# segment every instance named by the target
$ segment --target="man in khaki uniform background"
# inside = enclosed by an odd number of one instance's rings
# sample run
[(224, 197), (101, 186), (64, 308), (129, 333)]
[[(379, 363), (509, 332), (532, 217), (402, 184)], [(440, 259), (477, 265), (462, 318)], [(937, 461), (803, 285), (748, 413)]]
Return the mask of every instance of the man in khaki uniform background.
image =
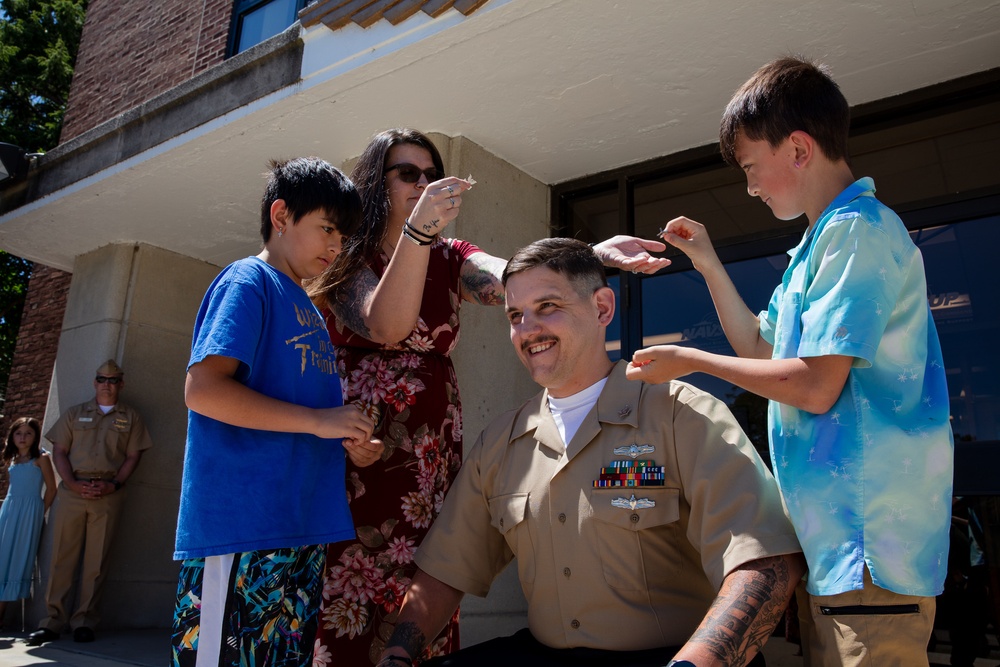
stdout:
[(519, 578), (528, 603), (529, 628), (422, 664), (433, 666), (552, 665), (745, 665), (753, 659), (774, 628), (805, 569), (799, 545), (782, 510), (776, 484), (724, 403), (680, 381), (655, 386), (625, 380), (626, 362), (612, 363), (605, 350), (605, 331), (614, 313), (614, 293), (607, 285), (602, 265), (587, 245), (571, 239), (543, 239), (514, 254), (505, 271), (506, 307), (515, 351), (543, 392), (490, 424), (469, 453), (436, 521), (415, 556), (419, 568), (407, 593), (395, 628), (378, 667), (402, 667), (418, 656), (451, 615), (465, 592), (485, 596), (495, 576), (516, 556)]
[[(120, 392), (125, 387), (124, 371), (112, 358), (97, 368), (94, 384), (95, 398), (67, 410), (45, 436), (53, 445), (53, 461), (61, 479), (50, 520), (53, 534), (53, 551), (46, 597), (48, 616), (28, 638), (28, 645), (37, 645), (57, 639), (68, 619), (75, 642), (89, 642), (95, 640), (93, 629), (99, 621), (98, 608), (108, 553), (125, 499), (124, 484), (138, 465), (142, 452), (151, 447), (152, 443), (141, 418), (134, 409), (118, 400)], [(79, 601), (76, 611), (68, 618), (68, 604), (74, 576), (83, 552), (79, 583)]]

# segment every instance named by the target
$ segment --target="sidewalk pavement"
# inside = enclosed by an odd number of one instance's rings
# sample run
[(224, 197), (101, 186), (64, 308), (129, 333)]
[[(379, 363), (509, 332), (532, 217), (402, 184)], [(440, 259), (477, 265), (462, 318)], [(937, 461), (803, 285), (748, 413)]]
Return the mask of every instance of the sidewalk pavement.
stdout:
[[(0, 633), (0, 667), (121, 667), (127, 665), (136, 665), (146, 667), (166, 667), (170, 662), (169, 645), (170, 629), (122, 630), (99, 631), (96, 642), (85, 644), (75, 644), (69, 634), (63, 634), (60, 640), (37, 647), (30, 647), (25, 644), (26, 632), (14, 632), (4, 629)], [(772, 637), (763, 649), (768, 667), (802, 667), (802, 658), (796, 655), (799, 646), (789, 643), (780, 637)], [(995, 653), (989, 658), (979, 658), (976, 662), (976, 667), (1000, 667), (1000, 661)], [(929, 653), (931, 665), (949, 665), (948, 654)]]
[(3, 628), (0, 632), (0, 667), (121, 667), (127, 665), (135, 665), (149, 667), (164, 667), (170, 664), (170, 629), (121, 630), (97, 631), (97, 640), (92, 643), (74, 643), (70, 634), (63, 634), (59, 640), (31, 648), (25, 642), (28, 632), (14, 632)]
[[(0, 667), (121, 667), (125, 665), (136, 665), (148, 667), (166, 667), (170, 661), (169, 649), (170, 629), (149, 629), (145, 630), (120, 630), (98, 631), (96, 642), (85, 644), (74, 643), (70, 635), (65, 632), (59, 640), (36, 647), (30, 647), (25, 644), (26, 632), (13, 632), (0, 629)], [(773, 637), (764, 650), (768, 667), (802, 667), (802, 659), (794, 655), (798, 648), (779, 637)]]

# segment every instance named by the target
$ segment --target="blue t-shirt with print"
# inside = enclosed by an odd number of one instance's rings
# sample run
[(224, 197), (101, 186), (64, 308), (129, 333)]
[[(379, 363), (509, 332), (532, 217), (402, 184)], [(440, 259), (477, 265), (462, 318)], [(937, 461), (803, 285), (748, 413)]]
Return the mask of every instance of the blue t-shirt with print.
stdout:
[[(274, 432), (237, 427), (188, 411), (188, 429), (174, 559), (180, 559), (329, 543), (355, 537), (344, 485), (335, 483), (345, 477), (345, 452), (339, 439), (324, 439), (308, 434)], [(334, 366), (334, 354), (323, 318), (298, 283), (254, 256), (235, 262), (224, 269), (207, 290), (195, 323), (189, 367), (213, 354), (239, 360), (236, 379), (255, 391), (286, 402), (316, 408), (342, 406), (342, 388)]]
[(830, 205), (790, 254), (791, 262), (760, 319), (760, 335), (773, 345), (773, 358), (802, 358), (832, 355), (855, 357), (844, 389), (831, 411), (817, 415), (772, 401), (768, 404), (773, 470), (809, 566), (807, 589), (813, 595), (831, 595), (863, 588), (863, 569), (866, 562), (876, 585), (901, 594), (931, 596), (941, 593), (946, 572), (952, 491), (953, 438), (949, 422), (949, 400), (939, 340), (926, 298), (926, 280), (921, 256), (900, 219), (874, 197), (874, 182), (864, 177), (847, 188)]

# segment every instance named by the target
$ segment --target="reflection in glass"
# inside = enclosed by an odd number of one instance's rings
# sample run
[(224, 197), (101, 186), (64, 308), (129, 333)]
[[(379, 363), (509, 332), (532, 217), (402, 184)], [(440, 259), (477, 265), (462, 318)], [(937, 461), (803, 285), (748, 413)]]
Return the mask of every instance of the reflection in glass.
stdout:
[(996, 278), (996, 248), (1000, 247), (1000, 216), (991, 216), (964, 222), (922, 229), (910, 233), (923, 256), (928, 280), (928, 297), (941, 341), (951, 400), (952, 425), (956, 441), (1000, 440), (1000, 346), (1000, 287)]
[[(996, 279), (995, 254), (1000, 244), (1000, 215), (918, 230), (910, 234), (924, 257), (928, 287), (928, 299), (938, 331), (947, 369), (953, 427), (956, 440), (1000, 440), (1000, 345), (1000, 285)], [(725, 337), (703, 278), (694, 270), (655, 275), (641, 280), (643, 346), (670, 344), (689, 346), (724, 355), (735, 355)], [(767, 462), (766, 401), (720, 379), (698, 373), (682, 379), (726, 401)], [(764, 310), (786, 267), (789, 258), (783, 253), (726, 263), (726, 267), (746, 304), (754, 313)], [(620, 338), (620, 324), (616, 313), (614, 336), (609, 328), (609, 342)], [(788, 248), (795, 246), (799, 237), (788, 237)]]
[(241, 52), (283, 31), (295, 22), (299, 5), (299, 0), (272, 0), (265, 4), (244, 14), (240, 19), (239, 34), (239, 41), (236, 51)]
[[(642, 280), (643, 346), (674, 344), (701, 349), (712, 353), (731, 356), (736, 355), (725, 336), (706, 285), (700, 273), (690, 270), (658, 275)], [(697, 373), (681, 379), (711, 393), (727, 403), (765, 462), (769, 462), (766, 408), (766, 400), (713, 376)], [(779, 282), (788, 260), (787, 255), (781, 254), (728, 263), (726, 267), (746, 304), (755, 312), (766, 309), (772, 291)]]

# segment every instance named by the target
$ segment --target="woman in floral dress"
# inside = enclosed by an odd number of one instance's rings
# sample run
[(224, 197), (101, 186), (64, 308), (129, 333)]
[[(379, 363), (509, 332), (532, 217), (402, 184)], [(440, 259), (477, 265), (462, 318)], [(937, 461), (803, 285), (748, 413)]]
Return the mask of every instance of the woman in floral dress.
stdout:
[[(309, 290), (325, 312), (346, 397), (370, 410), (377, 420), (375, 435), (386, 443), (382, 461), (363, 469), (348, 464), (347, 487), (358, 540), (329, 546), (321, 623), (314, 654), (314, 665), (351, 666), (374, 664), (389, 635), (415, 567), (412, 557), (436, 515), (462, 461), (462, 409), (451, 354), (458, 339), (460, 304), (465, 301), (489, 305), (503, 304), (502, 271), (507, 261), (490, 255), (470, 243), (437, 235), (458, 213), (463, 194), (472, 184), (461, 179), (445, 178), (441, 155), (427, 137), (413, 129), (392, 129), (374, 136), (351, 175), (362, 198), (365, 215), (364, 228), (351, 239), (335, 266)], [(668, 262), (650, 257), (647, 251), (663, 250), (662, 243), (618, 236), (594, 247), (608, 265), (652, 274)], [(458, 649), (458, 613), (428, 648), (427, 656), (447, 654)]]

